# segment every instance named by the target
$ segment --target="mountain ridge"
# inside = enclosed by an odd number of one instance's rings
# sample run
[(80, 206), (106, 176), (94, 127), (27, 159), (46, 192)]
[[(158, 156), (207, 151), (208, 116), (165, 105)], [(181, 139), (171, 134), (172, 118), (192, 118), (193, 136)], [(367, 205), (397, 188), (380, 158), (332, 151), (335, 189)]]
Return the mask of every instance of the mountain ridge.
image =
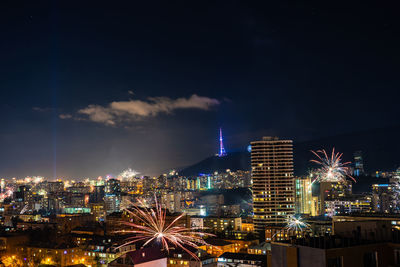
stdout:
[[(324, 137), (319, 139), (301, 142), (294, 142), (294, 161), (295, 175), (305, 175), (310, 167), (314, 166), (309, 162), (313, 157), (311, 150), (326, 149), (329, 153), (334, 146), (337, 152), (343, 153), (343, 161), (353, 161), (353, 155), (355, 151), (361, 150), (363, 154), (364, 164), (366, 172), (370, 173), (378, 170), (387, 171), (392, 171), (400, 166), (400, 143), (398, 140), (400, 137), (400, 126), (395, 126), (341, 134), (333, 136)], [(224, 157), (212, 156), (180, 170), (180, 174), (187, 176), (193, 176), (202, 173), (210, 173), (216, 171), (225, 171), (226, 169), (237, 170), (250, 170), (250, 153), (245, 150), (240, 152), (233, 152)]]

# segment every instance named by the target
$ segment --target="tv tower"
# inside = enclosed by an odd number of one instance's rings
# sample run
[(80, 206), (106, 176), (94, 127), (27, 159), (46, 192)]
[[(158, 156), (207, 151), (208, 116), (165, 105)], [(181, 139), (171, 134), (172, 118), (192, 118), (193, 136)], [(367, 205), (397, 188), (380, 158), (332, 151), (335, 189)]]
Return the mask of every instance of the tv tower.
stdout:
[(218, 155), (219, 157), (223, 157), (227, 155), (226, 151), (225, 151), (223, 143), (222, 128), (220, 128), (219, 131), (219, 151)]

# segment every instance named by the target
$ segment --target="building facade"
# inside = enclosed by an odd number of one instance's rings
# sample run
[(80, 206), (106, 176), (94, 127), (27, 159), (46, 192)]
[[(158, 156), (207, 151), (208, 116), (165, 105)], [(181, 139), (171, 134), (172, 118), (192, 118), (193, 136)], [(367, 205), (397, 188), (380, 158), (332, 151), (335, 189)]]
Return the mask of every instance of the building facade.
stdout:
[(296, 213), (301, 214), (309, 214), (314, 216), (316, 215), (313, 208), (312, 190), (311, 185), (312, 187), (312, 181), (310, 177), (300, 177), (295, 179), (295, 187), (296, 195), (295, 193), (296, 203)]
[(251, 142), (251, 160), (253, 187), (253, 200), (254, 222), (255, 230), (259, 232), (263, 232), (266, 226), (272, 226), (284, 224), (289, 215), (295, 214), (295, 197), (293, 169), (293, 147), (292, 140), (281, 140), (276, 137), (263, 137), (262, 141), (257, 141)]

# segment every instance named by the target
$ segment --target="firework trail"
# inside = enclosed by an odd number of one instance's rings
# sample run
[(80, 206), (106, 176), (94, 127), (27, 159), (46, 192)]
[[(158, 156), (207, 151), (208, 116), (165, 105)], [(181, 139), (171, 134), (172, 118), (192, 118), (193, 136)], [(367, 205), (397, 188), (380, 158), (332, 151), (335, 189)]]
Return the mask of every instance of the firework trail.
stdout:
[(186, 247), (198, 248), (199, 244), (204, 245), (208, 245), (203, 239), (203, 237), (212, 236), (212, 234), (200, 232), (197, 230), (204, 230), (204, 228), (198, 227), (194, 227), (188, 228), (178, 225), (178, 221), (184, 216), (184, 213), (173, 219), (171, 223), (166, 223), (166, 210), (162, 208), (155, 196), (155, 208), (147, 208), (143, 200), (139, 199), (137, 200), (141, 207), (133, 206), (132, 209), (125, 209), (128, 213), (134, 217), (140, 223), (127, 222), (123, 221), (122, 224), (126, 225), (132, 228), (132, 230), (118, 231), (117, 232), (129, 233), (135, 235), (125, 240), (127, 241), (117, 248), (123, 247), (136, 242), (144, 242), (143, 247), (154, 242), (162, 245), (163, 249), (167, 249), (168, 253), (171, 247), (178, 247), (182, 249), (198, 261), (200, 259)]
[(323, 182), (345, 182), (347, 177), (351, 178), (355, 182), (356, 182), (355, 178), (350, 175), (350, 168), (347, 166), (352, 162), (341, 162), (343, 154), (338, 152), (336, 154), (334, 147), (330, 157), (325, 150), (311, 151), (318, 159), (309, 160), (321, 166), (316, 172), (316, 177), (312, 183), (316, 181)]

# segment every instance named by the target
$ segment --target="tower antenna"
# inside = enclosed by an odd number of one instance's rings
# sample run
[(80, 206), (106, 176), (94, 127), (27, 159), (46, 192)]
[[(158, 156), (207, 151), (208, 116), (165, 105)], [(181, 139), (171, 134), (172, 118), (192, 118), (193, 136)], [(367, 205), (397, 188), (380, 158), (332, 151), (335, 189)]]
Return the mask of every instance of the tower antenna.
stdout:
[(223, 157), (227, 155), (227, 154), (224, 148), (223, 141), (222, 128), (219, 128), (219, 151), (218, 155), (219, 157)]

